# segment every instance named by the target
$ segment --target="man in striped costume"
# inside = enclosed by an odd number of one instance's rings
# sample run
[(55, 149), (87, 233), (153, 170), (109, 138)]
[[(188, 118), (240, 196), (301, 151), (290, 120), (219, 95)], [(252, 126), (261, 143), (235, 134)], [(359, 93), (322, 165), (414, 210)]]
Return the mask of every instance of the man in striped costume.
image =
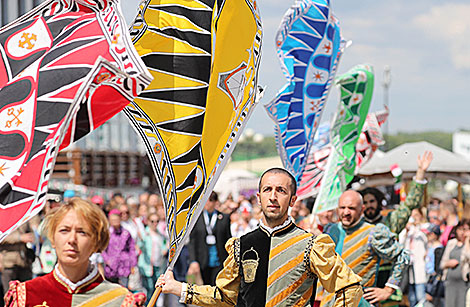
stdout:
[(215, 287), (190, 285), (175, 281), (170, 271), (156, 283), (163, 287), (163, 292), (181, 295), (181, 302), (203, 306), (310, 306), (310, 300), (313, 295), (317, 279), (328, 292), (336, 293), (336, 306), (357, 306), (363, 294), (360, 285), (361, 278), (354, 273), (334, 250), (335, 246), (330, 237), (326, 235), (315, 237), (296, 226), (288, 214), (288, 208), (296, 202), (296, 182), (293, 176), (284, 169), (274, 168), (268, 170), (261, 176), (258, 195), (258, 200), (262, 208), (263, 216), (260, 222), (260, 227), (238, 239), (233, 237), (225, 245), (229, 255), (225, 261), (223, 269), (218, 274)]
[[(395, 234), (391, 232), (389, 228), (383, 224), (372, 225), (366, 222), (363, 217), (364, 207), (361, 195), (357, 191), (349, 190), (343, 193), (340, 198), (337, 211), (341, 223), (331, 224), (326, 227), (324, 232), (330, 235), (336, 244), (336, 251), (353, 270), (357, 274), (363, 278), (361, 284), (365, 289), (365, 294), (359, 306), (369, 306), (388, 299), (399, 286), (401, 280), (402, 272), (409, 260), (409, 253), (398, 242)], [(383, 259), (393, 263), (392, 272), (384, 288), (380, 288), (376, 286), (377, 281), (376, 278), (379, 267), (380, 259)], [(334, 295), (326, 295), (322, 301), (322, 306), (332, 306), (334, 302)]]

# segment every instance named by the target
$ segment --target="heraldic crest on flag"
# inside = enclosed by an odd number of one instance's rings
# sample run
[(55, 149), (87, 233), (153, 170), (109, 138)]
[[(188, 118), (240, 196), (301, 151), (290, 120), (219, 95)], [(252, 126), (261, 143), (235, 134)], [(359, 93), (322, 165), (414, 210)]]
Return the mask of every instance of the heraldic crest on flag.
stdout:
[(254, 107), (262, 36), (262, 28), (256, 1), (218, 0), (175, 1), (147, 0), (141, 3), (139, 13), (134, 22), (131, 32), (135, 46), (154, 78), (150, 85), (125, 111), (144, 143), (163, 196), (170, 242), (169, 260), (171, 268), (182, 247), (181, 242), (194, 225), (247, 120)]
[(317, 213), (336, 208), (340, 196), (345, 189), (347, 184), (353, 179), (356, 165), (356, 144), (368, 113), (372, 96), (374, 84), (374, 77), (372, 67), (367, 65), (358, 65), (346, 73), (339, 77), (336, 81), (340, 88), (341, 98), (330, 133), (331, 143), (331, 150), (314, 208), (314, 212)]
[(288, 170), (292, 172), (299, 182), (303, 173), (311, 144), (320, 121), (323, 109), (343, 48), (344, 43), (341, 38), (339, 25), (330, 8), (330, 0), (298, 0), (286, 13), (278, 31), (276, 42), (276, 46), (282, 69), (288, 81), (271, 103), (265, 106), (270, 116), (275, 121), (275, 133), (277, 146), (281, 159)]
[(96, 128), (122, 109), (150, 83), (151, 77), (133, 46), (118, 5), (117, 1), (63, 0), (49, 0), (0, 30), (0, 221), (0, 240), (41, 210), (45, 202), (48, 183), (58, 151)]

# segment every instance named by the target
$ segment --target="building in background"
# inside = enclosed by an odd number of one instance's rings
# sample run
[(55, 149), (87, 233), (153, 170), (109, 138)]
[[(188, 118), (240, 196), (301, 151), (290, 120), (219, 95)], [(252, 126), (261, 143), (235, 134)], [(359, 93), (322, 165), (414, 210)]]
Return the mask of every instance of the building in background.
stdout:
[(0, 4), (1, 16), (1, 25), (3, 26), (29, 11), (34, 7), (40, 4), (44, 0), (0, 0), (1, 6)]

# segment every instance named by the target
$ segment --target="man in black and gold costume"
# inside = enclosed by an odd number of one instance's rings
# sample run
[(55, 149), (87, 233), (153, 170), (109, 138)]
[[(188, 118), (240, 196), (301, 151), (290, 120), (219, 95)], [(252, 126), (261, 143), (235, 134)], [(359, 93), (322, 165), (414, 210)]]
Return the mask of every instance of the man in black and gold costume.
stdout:
[(261, 177), (257, 196), (262, 208), (263, 215), (258, 228), (240, 238), (231, 238), (226, 244), (228, 256), (222, 269), (218, 274), (215, 287), (191, 285), (175, 281), (171, 271), (160, 277), (157, 285), (162, 287), (163, 293), (172, 293), (181, 297), (180, 302), (204, 306), (310, 306), (310, 299), (314, 294), (317, 279), (328, 292), (336, 293), (336, 306), (357, 306), (363, 293), (359, 283), (362, 279), (352, 271), (335, 251), (335, 245), (329, 236), (323, 234), (316, 237), (296, 226), (288, 214), (288, 208), (296, 202), (296, 180), (286, 169), (273, 168), (266, 171)]

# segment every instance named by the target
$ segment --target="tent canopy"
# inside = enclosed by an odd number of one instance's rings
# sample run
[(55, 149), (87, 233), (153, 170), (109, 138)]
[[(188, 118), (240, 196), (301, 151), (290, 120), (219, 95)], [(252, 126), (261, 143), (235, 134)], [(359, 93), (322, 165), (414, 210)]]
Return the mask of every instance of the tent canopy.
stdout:
[(461, 183), (470, 184), (470, 161), (459, 155), (441, 148), (435, 145), (422, 141), (424, 142), (405, 143), (383, 154), (376, 154), (359, 170), (358, 175), (366, 178), (368, 185), (377, 185), (392, 184), (394, 180), (389, 167), (396, 163), (403, 171), (403, 180), (409, 180), (415, 175), (417, 168), (417, 157), (427, 151), (433, 152), (433, 160), (426, 174), (427, 179), (433, 178), (454, 180)]

